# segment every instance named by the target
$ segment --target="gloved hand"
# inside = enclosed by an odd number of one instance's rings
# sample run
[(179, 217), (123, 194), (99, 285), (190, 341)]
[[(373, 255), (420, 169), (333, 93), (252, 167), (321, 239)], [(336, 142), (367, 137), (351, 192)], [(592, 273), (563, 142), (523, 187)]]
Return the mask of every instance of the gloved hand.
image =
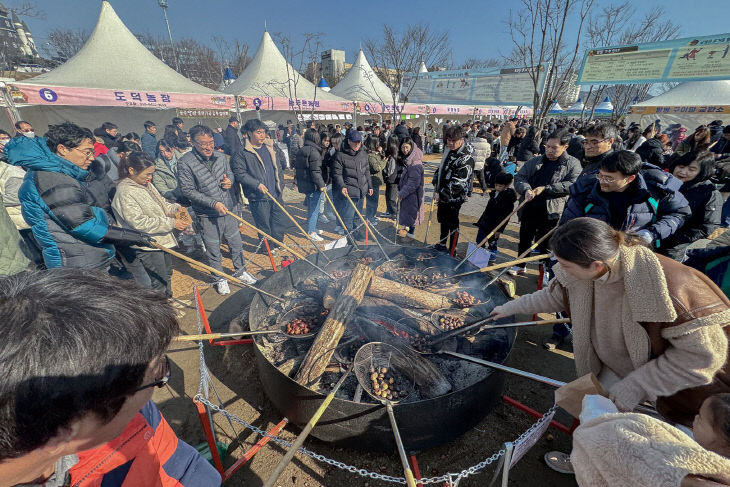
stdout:
[(654, 237), (652, 233), (648, 230), (644, 229), (637, 232), (637, 236), (641, 238), (643, 240), (649, 245), (653, 245), (654, 239)]
[(103, 239), (106, 242), (122, 245), (135, 246), (150, 246), (151, 243), (156, 241), (150, 235), (131, 229), (123, 228), (114, 226), (110, 226), (108, 229), (106, 234)]

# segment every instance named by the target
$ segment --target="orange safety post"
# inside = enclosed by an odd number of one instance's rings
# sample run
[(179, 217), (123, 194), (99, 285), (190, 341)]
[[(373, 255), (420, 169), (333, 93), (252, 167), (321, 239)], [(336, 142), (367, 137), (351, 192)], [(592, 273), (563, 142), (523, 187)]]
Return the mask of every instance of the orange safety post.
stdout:
[(265, 436), (259, 439), (259, 440), (254, 446), (244, 453), (244, 455), (226, 470), (223, 475), (223, 481), (227, 480), (247, 462), (264, 446), (269, 442), (272, 436), (277, 436), (282, 429), (288, 424), (288, 419), (284, 418), (280, 422), (267, 432), (269, 436)]
[(459, 235), (459, 231), (458, 229), (453, 231), (452, 245), (450, 251), (450, 256), (454, 258), (456, 248), (458, 241)]
[(411, 455), (410, 457), (410, 461), (412, 465), (412, 468), (415, 479), (418, 481), (417, 484), (418, 487), (423, 487), (423, 484), (420, 482), (421, 478), (420, 468), (415, 455)]
[(263, 238), (264, 242), (270, 261), (272, 268), (275, 273), (277, 272), (277, 267), (276, 267), (274, 258), (270, 249), (270, 247), (267, 238)]
[(194, 401), (198, 411), (199, 417), (209, 448), (215, 468), (223, 478), (224, 474), (224, 471), (222, 463), (217, 447), (216, 442), (211, 426), (210, 418), (207, 410), (203, 404), (197, 401)]
[(369, 235), (369, 226), (367, 225), (365, 225), (365, 245), (368, 245)]
[[(212, 333), (207, 315), (205, 311), (199, 291), (196, 285), (195, 290), (195, 298), (201, 321), (207, 335)], [(234, 340), (229, 340), (216, 342), (212, 339), (208, 340), (210, 346), (222, 346), (253, 343), (253, 339), (249, 338), (244, 339)]]

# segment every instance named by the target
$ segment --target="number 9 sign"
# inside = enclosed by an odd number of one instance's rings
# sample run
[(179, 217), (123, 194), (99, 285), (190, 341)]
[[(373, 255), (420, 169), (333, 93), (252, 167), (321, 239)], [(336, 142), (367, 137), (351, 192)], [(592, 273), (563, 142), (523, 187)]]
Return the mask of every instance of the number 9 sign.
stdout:
[(53, 90), (46, 88), (44, 88), (38, 91), (42, 99), (47, 102), (52, 102), (50, 103), (57, 101), (58, 97), (58, 96)]

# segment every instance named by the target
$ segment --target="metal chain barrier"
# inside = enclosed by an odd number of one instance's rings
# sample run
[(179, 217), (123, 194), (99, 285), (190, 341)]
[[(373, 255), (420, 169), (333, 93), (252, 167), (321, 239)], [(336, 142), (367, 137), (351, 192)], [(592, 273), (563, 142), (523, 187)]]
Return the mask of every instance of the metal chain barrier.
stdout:
[[(286, 448), (291, 447), (291, 443), (265, 431), (227, 411), (222, 405), (217, 405), (209, 401), (209, 386), (212, 382), (205, 360), (203, 340), (198, 342), (200, 361), (199, 365), (200, 379), (199, 388), (193, 400), (204, 404), (212, 412), (223, 414), (229, 421), (236, 422), (260, 436), (265, 437)], [(363, 477), (390, 483), (401, 484), (406, 484), (405, 478), (386, 475), (343, 463), (302, 447), (298, 452), (315, 460)], [(439, 484), (447, 482), (451, 485), (455, 485), (462, 479), (475, 474), (500, 459), (505, 453), (505, 449), (501, 449), (479, 463), (468, 468), (458, 473), (449, 473), (436, 477), (428, 477), (418, 480), (422, 484)], [(551, 413), (559, 407), (555, 405), (543, 415), (543, 417), (531, 426), (514, 441), (515, 447), (520, 444), (547, 421), (549, 421)], [(203, 333), (203, 327), (197, 299), (195, 299), (196, 306), (198, 330), (199, 335)], [(193, 286), (195, 294), (197, 286)]]

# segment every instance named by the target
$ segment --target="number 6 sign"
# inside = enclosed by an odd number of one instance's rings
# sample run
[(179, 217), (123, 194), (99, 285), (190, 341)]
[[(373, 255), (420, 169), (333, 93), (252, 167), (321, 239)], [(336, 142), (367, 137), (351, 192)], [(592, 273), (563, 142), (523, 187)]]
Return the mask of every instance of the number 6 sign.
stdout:
[(51, 103), (57, 101), (58, 97), (58, 96), (53, 90), (46, 88), (44, 88), (38, 91), (41, 97), (44, 101), (51, 102)]

